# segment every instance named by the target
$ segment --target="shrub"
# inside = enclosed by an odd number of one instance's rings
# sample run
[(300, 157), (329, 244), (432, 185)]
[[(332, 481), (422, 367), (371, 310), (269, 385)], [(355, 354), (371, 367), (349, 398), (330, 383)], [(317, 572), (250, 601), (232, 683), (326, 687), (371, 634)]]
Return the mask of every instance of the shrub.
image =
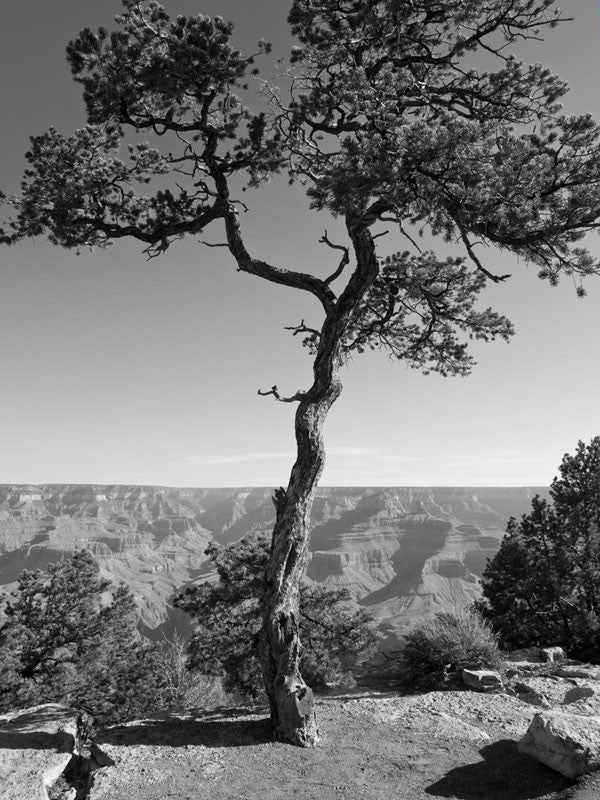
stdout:
[(195, 670), (191, 670), (188, 665), (188, 641), (182, 636), (176, 633), (171, 638), (167, 638), (161, 643), (157, 656), (160, 669), (165, 685), (162, 695), (163, 706), (172, 711), (184, 711), (201, 708), (205, 709), (228, 705), (233, 702), (232, 696), (226, 693), (222, 685), (221, 677), (208, 675)]
[(419, 623), (404, 635), (402, 660), (405, 678), (412, 684), (424, 687), (441, 686), (464, 668), (498, 668), (502, 663), (496, 637), (489, 625), (474, 610), (461, 610), (451, 613), (438, 613), (435, 617)]

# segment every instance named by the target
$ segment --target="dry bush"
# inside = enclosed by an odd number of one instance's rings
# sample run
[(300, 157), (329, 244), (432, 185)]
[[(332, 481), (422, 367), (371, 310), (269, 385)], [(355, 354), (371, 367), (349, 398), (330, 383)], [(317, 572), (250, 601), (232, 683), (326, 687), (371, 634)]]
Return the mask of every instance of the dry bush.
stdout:
[(445, 685), (464, 668), (486, 668), (497, 669), (501, 667), (502, 661), (496, 637), (488, 623), (473, 610), (459, 610), (451, 613), (441, 613), (430, 619), (418, 624), (404, 635), (402, 659), (403, 676), (407, 682), (417, 686), (428, 687)]
[(208, 709), (233, 704), (234, 698), (223, 689), (221, 677), (206, 675), (195, 670), (190, 670), (188, 666), (188, 641), (179, 634), (175, 633), (171, 638), (166, 638), (161, 646), (159, 657), (162, 675), (167, 685), (161, 696), (162, 704), (171, 711), (185, 711), (193, 709)]

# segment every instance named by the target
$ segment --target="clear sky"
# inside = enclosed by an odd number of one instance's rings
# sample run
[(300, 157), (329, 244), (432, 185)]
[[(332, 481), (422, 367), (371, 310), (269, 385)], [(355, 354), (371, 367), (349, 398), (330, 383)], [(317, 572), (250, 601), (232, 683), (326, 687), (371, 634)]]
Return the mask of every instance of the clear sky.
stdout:
[[(257, 395), (257, 389), (277, 385), (289, 395), (310, 383), (310, 359), (283, 327), (319, 317), (311, 297), (236, 272), (225, 251), (209, 249), (192, 240), (174, 245), (164, 257), (147, 262), (137, 243), (119, 243), (108, 250), (76, 256), (39, 240), (0, 250), (0, 482), (136, 483), (198, 486), (285, 485), (293, 456), (293, 407)], [(476, 346), (478, 365), (468, 379), (423, 376), (376, 353), (358, 357), (344, 373), (344, 392), (332, 410), (326, 428), (329, 455), (323, 485), (544, 485), (552, 479), (563, 454), (600, 432), (600, 277), (587, 282), (588, 298), (580, 300), (568, 280), (555, 290), (536, 278), (536, 269), (490, 250), (487, 266), (514, 274), (508, 285), (490, 287), (484, 300), (512, 318), (518, 332), (511, 342)], [(118, 0), (3, 0), (0, 36), (0, 91), (3, 122), (0, 158), (0, 188), (16, 192), (30, 135), (53, 125), (66, 134), (85, 123), (79, 87), (73, 83), (64, 56), (65, 43), (83, 27), (109, 26), (120, 7)], [(251, 198), (252, 211), (244, 217), (250, 251), (281, 265), (320, 272), (332, 266), (331, 252), (316, 243), (326, 227), (332, 236), (337, 225), (308, 210), (302, 194), (277, 180)], [(566, 110), (600, 115), (600, 40), (597, 0), (568, 0), (560, 6), (577, 19), (521, 53), (530, 60), (546, 63), (572, 84)], [(276, 55), (284, 55), (290, 43), (285, 20), (289, 3), (273, 0), (167, 0), (170, 13), (219, 13), (235, 21), (239, 46), (249, 51), (261, 36), (274, 42)], [(404, 249), (406, 243), (388, 236), (390, 249)], [(204, 238), (219, 241), (217, 227)]]

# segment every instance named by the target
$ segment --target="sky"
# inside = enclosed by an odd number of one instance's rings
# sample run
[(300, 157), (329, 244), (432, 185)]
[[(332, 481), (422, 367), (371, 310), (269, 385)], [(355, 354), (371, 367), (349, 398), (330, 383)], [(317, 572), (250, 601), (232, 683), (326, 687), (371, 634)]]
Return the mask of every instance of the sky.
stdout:
[[(310, 385), (310, 357), (283, 327), (319, 319), (317, 304), (307, 295), (239, 273), (225, 250), (208, 248), (193, 239), (173, 245), (164, 257), (147, 261), (136, 242), (120, 242), (107, 250), (77, 256), (40, 239), (0, 249), (0, 483), (111, 483), (183, 486), (266, 486), (286, 484), (294, 454), (293, 407), (256, 394), (276, 384), (287, 395)], [(580, 300), (567, 279), (556, 289), (536, 278), (536, 268), (490, 250), (487, 266), (513, 276), (507, 284), (490, 286), (483, 301), (510, 317), (518, 331), (510, 343), (478, 344), (473, 351), (479, 363), (468, 378), (424, 376), (376, 352), (359, 356), (343, 372), (344, 390), (326, 422), (327, 463), (321, 484), (344, 486), (485, 486), (546, 485), (551, 481), (564, 453), (600, 434), (600, 277), (587, 281), (588, 297)], [(111, 26), (119, 0), (3, 0), (0, 36), (0, 95), (3, 121), (0, 154), (0, 189), (16, 193), (30, 136), (53, 125), (66, 134), (86, 123), (79, 88), (72, 80), (64, 55), (65, 44), (83, 27)], [(326, 227), (333, 238), (340, 224), (309, 210), (301, 191), (279, 179), (249, 198), (251, 211), (242, 219), (249, 250), (280, 266), (323, 273), (334, 266), (333, 253), (317, 243)], [(600, 37), (597, 0), (567, 0), (560, 7), (575, 20), (519, 54), (548, 65), (572, 84), (565, 110), (600, 117)], [(249, 52), (261, 36), (273, 42), (276, 56), (285, 56), (291, 43), (286, 22), (288, 3), (277, 0), (167, 0), (170, 13), (217, 13), (236, 22), (235, 41)], [(388, 235), (390, 249), (405, 249), (405, 242)], [(595, 237), (589, 244), (600, 257), (600, 241)], [(217, 229), (204, 238), (219, 241)]]

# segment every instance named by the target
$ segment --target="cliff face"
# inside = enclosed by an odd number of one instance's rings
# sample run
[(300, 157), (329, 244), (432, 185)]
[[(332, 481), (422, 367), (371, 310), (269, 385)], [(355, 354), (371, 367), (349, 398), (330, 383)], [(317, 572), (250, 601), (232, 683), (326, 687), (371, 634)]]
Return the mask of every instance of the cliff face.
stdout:
[(127, 584), (136, 597), (140, 611), (140, 620), (145, 627), (154, 628), (164, 621), (168, 612), (168, 601), (176, 588), (188, 582), (205, 560), (204, 550), (213, 537), (197, 520), (198, 504), (187, 497), (185, 490), (165, 490), (148, 487), (40, 486), (36, 494), (26, 487), (1, 486), (0, 491), (0, 585), (9, 586), (16, 581), (21, 570), (42, 568), (81, 547), (89, 549), (99, 562), (102, 573), (113, 581)]
[[(181, 489), (123, 486), (5, 486), (0, 486), (0, 586), (11, 589), (22, 569), (41, 568), (82, 546), (92, 550), (104, 574), (112, 580), (125, 582), (135, 594), (140, 608), (140, 620), (146, 630), (153, 629), (155, 635), (181, 621), (169, 606), (169, 598), (186, 583), (211, 577), (204, 551), (211, 539), (227, 545), (250, 532), (270, 531), (275, 518), (270, 489)], [(468, 604), (480, 596), (479, 579), (487, 561), (497, 551), (509, 516), (519, 516), (528, 511), (535, 492), (547, 496), (547, 489), (519, 488), (351, 488), (321, 488), (314, 505), (309, 579), (337, 587), (346, 587), (357, 604), (367, 607), (388, 634), (388, 642), (393, 645), (397, 631), (413, 618)]]
[[(362, 490), (355, 494), (339, 496), (344, 490), (322, 490), (328, 495), (319, 499), (327, 509), (327, 518), (320, 524), (316, 522), (312, 536), (312, 555), (308, 570), (309, 577), (327, 584), (346, 587), (356, 601), (372, 613), (387, 636), (386, 645), (395, 646), (399, 630), (416, 618), (470, 604), (481, 595), (479, 580), (487, 562), (497, 552), (509, 517), (521, 515), (529, 510), (531, 499), (536, 492), (547, 497), (547, 489), (505, 488), (386, 488)], [(346, 507), (351, 496), (353, 502), (344, 512), (335, 501), (339, 498)]]

